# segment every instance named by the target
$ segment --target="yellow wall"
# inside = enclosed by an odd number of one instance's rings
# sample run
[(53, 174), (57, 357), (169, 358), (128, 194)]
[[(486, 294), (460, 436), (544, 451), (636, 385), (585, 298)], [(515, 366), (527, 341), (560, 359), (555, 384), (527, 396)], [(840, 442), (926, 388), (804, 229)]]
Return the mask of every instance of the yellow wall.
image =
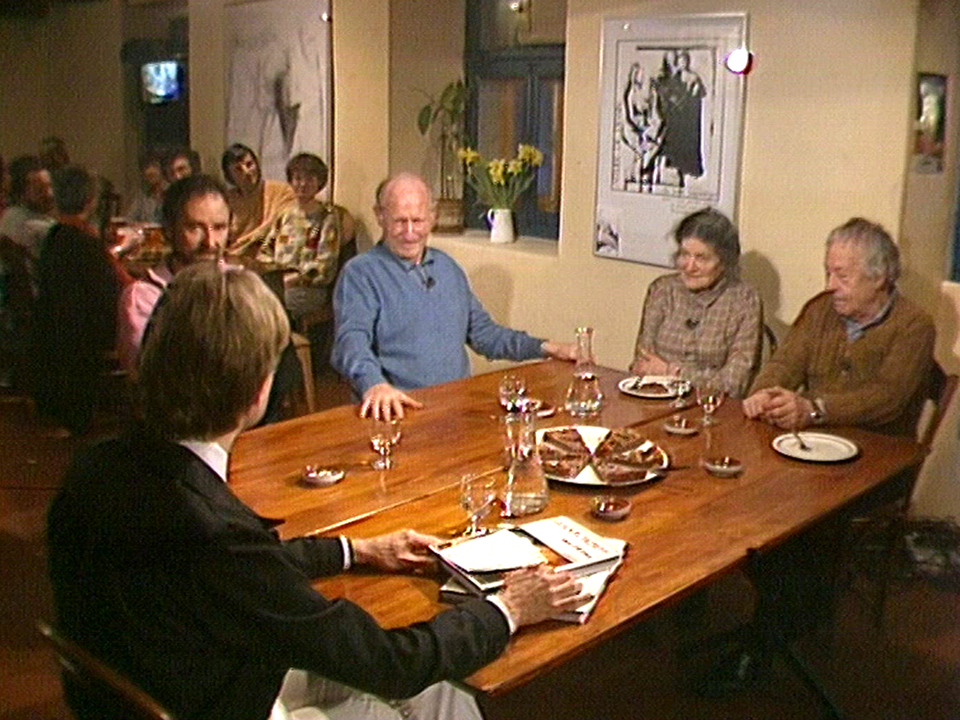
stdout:
[[(778, 0), (634, 2), (611, 0), (572, 0), (568, 3), (565, 144), (560, 242), (553, 253), (534, 241), (531, 253), (523, 247), (504, 249), (473, 240), (436, 238), (435, 243), (454, 254), (468, 270), (482, 298), (501, 320), (543, 335), (569, 338), (575, 325), (587, 323), (596, 326), (598, 352), (603, 363), (623, 368), (629, 362), (646, 286), (662, 269), (593, 257), (591, 244), (596, 176), (600, 26), (604, 17), (748, 11), (750, 43), (758, 59), (747, 86), (739, 217), (744, 254), (744, 276), (761, 290), (769, 320), (781, 330), (792, 321), (805, 300), (822, 288), (822, 246), (828, 231), (855, 213), (874, 218), (896, 231), (900, 224), (912, 107), (916, 2), (903, 0), (808, 0), (802, 3), (783, 3)], [(394, 13), (394, 34), (405, 35), (416, 19)], [(425, 63), (433, 56), (414, 44), (406, 52)], [(395, 121), (394, 133), (410, 131)], [(395, 46), (393, 58), (403, 53)]]

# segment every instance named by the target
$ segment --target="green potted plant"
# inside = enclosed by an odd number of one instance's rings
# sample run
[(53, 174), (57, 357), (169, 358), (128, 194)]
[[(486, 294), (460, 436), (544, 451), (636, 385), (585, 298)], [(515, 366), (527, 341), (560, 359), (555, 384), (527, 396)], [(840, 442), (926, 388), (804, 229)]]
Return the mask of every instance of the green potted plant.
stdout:
[(429, 100), (418, 113), (417, 124), (420, 133), (425, 136), (435, 128), (437, 146), (439, 151), (440, 195), (437, 201), (437, 223), (434, 231), (441, 232), (458, 233), (463, 231), (463, 213), (460, 178), (461, 166), (455, 155), (463, 142), (465, 114), (468, 91), (466, 83), (460, 78), (447, 84), (438, 97), (426, 94)]

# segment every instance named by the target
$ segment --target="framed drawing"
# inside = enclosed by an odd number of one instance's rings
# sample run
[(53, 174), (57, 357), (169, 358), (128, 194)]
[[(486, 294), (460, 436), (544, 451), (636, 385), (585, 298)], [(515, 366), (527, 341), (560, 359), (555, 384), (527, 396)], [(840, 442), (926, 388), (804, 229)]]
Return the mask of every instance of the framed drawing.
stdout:
[(309, 152), (317, 155), (332, 167), (332, 67), (330, 19), (330, 0), (262, 0), (227, 5), (224, 9), (227, 107), (224, 145), (239, 142), (249, 146), (259, 155), (263, 177), (284, 180), (287, 160), (299, 152)]
[(919, 73), (917, 84), (917, 104), (915, 126), (915, 142), (913, 158), (913, 168), (915, 172), (927, 174), (942, 173), (944, 165), (943, 159), (944, 151), (947, 77), (939, 74)]
[(728, 52), (745, 45), (746, 14), (607, 19), (603, 25), (601, 72), (601, 105), (594, 249), (596, 255), (672, 268), (674, 247), (669, 233), (678, 220), (690, 212), (711, 205), (734, 218), (739, 177), (744, 77), (726, 70), (724, 62)]

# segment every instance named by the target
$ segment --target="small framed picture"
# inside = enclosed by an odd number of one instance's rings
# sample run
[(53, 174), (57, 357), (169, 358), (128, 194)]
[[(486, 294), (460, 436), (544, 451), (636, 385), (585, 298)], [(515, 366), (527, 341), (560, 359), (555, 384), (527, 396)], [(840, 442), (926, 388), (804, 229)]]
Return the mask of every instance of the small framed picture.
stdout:
[(924, 73), (919, 73), (917, 84), (917, 102), (915, 126), (915, 141), (913, 161), (913, 168), (915, 172), (927, 174), (943, 172), (947, 79), (944, 75)]

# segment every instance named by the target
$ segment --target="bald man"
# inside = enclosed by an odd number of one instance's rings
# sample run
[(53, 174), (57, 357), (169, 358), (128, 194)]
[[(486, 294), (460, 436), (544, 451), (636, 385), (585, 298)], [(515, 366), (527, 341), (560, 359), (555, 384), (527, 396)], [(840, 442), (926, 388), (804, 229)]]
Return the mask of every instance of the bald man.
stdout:
[(380, 241), (368, 252), (351, 260), (344, 268), (333, 295), (336, 327), (332, 361), (335, 368), (348, 378), (361, 401), (360, 414), (378, 417), (403, 417), (405, 407), (419, 408), (421, 404), (402, 391), (468, 377), (471, 371), (465, 345), (487, 358), (521, 360), (548, 357), (570, 360), (574, 359), (574, 345), (543, 340), (495, 323), (471, 291), (465, 272), (449, 255), (427, 244), (435, 219), (434, 201), (428, 185), (418, 176), (404, 173), (392, 177), (380, 185), (374, 210), (383, 234)]

